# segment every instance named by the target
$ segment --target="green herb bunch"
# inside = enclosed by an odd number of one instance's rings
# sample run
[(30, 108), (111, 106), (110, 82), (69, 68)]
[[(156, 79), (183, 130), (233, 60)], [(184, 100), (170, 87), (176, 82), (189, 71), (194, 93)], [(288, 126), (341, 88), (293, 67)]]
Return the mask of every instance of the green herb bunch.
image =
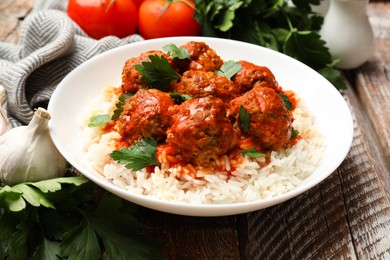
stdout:
[(161, 259), (160, 250), (161, 244), (138, 234), (137, 230), (144, 227), (134, 218), (136, 206), (112, 194), (101, 190), (86, 178), (74, 176), (65, 177), (42, 181), (21, 183), (13, 186), (5, 186), (0, 184), (0, 259), (93, 259), (101, 259), (105, 253), (111, 259)]
[(202, 35), (207, 36), (225, 38), (238, 40), (255, 44), (281, 52), (298, 60), (309, 66), (318, 72), (331, 82), (338, 90), (345, 89), (345, 85), (341, 76), (340, 71), (334, 68), (336, 60), (332, 59), (329, 50), (326, 46), (326, 42), (322, 40), (318, 33), (323, 23), (323, 17), (315, 13), (311, 9), (311, 5), (319, 5), (321, 0), (206, 0), (195, 0), (196, 4), (196, 12), (195, 17), (202, 26)]

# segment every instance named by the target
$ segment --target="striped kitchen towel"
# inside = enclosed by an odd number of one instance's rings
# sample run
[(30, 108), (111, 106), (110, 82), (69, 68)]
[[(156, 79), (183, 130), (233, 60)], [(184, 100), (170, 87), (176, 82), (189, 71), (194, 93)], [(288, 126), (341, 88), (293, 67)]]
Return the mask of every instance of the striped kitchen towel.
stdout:
[(96, 40), (89, 38), (65, 13), (67, 1), (61, 0), (36, 0), (33, 10), (24, 20), (20, 32), (20, 40), (18, 45), (0, 42), (0, 84), (7, 90), (7, 109), (11, 124), (13, 127), (29, 123), (37, 107), (46, 107), (54, 90), (59, 83), (69, 72), (88, 59), (96, 55), (116, 47), (138, 41), (143, 40), (141, 36), (135, 35), (120, 39), (112, 36)]

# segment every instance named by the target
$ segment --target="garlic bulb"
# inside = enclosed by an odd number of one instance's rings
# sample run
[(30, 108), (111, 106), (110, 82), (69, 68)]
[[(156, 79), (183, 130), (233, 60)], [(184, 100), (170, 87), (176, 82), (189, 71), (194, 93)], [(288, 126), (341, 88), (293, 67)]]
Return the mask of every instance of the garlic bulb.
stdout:
[(6, 110), (5, 110), (4, 106), (7, 100), (7, 96), (6, 91), (3, 86), (0, 85), (0, 135), (1, 135), (8, 131), (10, 127), (9, 128), (9, 123)]
[(50, 118), (50, 114), (43, 108), (38, 108), (28, 126), (22, 126), (11, 129), (0, 136), (0, 178), (5, 184), (12, 185), (19, 183), (29, 181), (37, 181), (64, 176), (66, 169), (66, 161), (56, 148), (53, 143), (49, 133), (48, 122)]

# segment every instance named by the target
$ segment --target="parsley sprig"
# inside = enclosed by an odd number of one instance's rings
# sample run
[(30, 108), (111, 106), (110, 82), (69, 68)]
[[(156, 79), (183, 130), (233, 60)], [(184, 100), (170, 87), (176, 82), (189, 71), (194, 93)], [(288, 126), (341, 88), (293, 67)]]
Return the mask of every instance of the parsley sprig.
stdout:
[(185, 48), (180, 48), (178, 47), (174, 44), (168, 44), (163, 47), (163, 48), (168, 54), (169, 56), (173, 58), (184, 59), (190, 59), (190, 57), (187, 49)]
[(346, 87), (342, 77), (340, 71), (334, 68), (335, 60), (333, 60), (325, 43), (318, 34), (323, 22), (323, 17), (311, 11), (311, 6), (320, 4), (320, 0), (292, 0), (293, 5), (287, 0), (272, 0), (266, 1), (244, 0), (222, 0), (218, 1), (210, 0), (195, 0), (196, 6), (196, 12), (195, 17), (201, 25), (202, 35), (214, 37), (234, 39), (259, 45), (284, 53), (304, 63), (314, 69), (326, 78), (338, 89), (345, 89)]
[[(135, 65), (135, 69), (142, 75), (141, 81), (142, 80), (147, 83), (152, 87), (165, 92), (172, 82), (176, 80), (180, 79), (180, 75), (171, 67), (167, 60), (164, 56), (154, 55), (149, 55), (150, 61), (145, 61), (140, 64)], [(190, 57), (187, 49), (178, 47), (174, 44), (168, 44), (162, 47), (168, 54), (171, 58), (178, 59), (190, 59)]]
[(120, 116), (123, 111), (124, 107), (125, 104), (128, 99), (134, 95), (133, 93), (126, 93), (128, 92), (124, 93), (119, 96), (115, 106), (116, 107), (113, 112), (112, 116), (111, 116), (107, 114), (100, 114), (93, 116), (89, 118), (88, 127), (96, 127), (103, 126), (112, 120), (118, 120)]
[(153, 139), (142, 139), (128, 148), (122, 148), (118, 150), (113, 151), (109, 156), (116, 161), (121, 164), (125, 164), (125, 168), (131, 169), (135, 171), (140, 170), (151, 165), (160, 165), (156, 158), (157, 141)]
[(97, 187), (85, 177), (68, 176), (60, 178), (36, 182), (29, 182), (18, 184), (14, 186), (0, 186), (0, 259), (101, 259), (104, 251), (106, 251), (110, 259), (162, 259), (159, 251), (161, 247), (160, 243), (137, 234), (137, 230), (144, 228), (134, 217), (136, 206), (110, 193), (100, 190), (102, 194), (98, 201), (94, 195), (97, 191)]
[(128, 99), (134, 95), (135, 94), (126, 92), (124, 93), (123, 93), (119, 96), (117, 101), (115, 105), (116, 108), (115, 109), (113, 112), (113, 115), (111, 116), (111, 120), (115, 120), (119, 118), (123, 110), (125, 104)]
[(252, 147), (249, 149), (243, 150), (241, 153), (242, 155), (250, 157), (266, 157), (267, 155), (267, 154), (259, 152), (256, 148)]
[(232, 60), (229, 60), (224, 62), (219, 70), (215, 71), (216, 74), (220, 76), (225, 76), (226, 78), (230, 80), (233, 76), (241, 70), (242, 66), (241, 64)]
[(186, 94), (180, 94), (176, 92), (170, 92), (170, 97), (174, 100), (175, 104), (179, 104), (178, 105), (184, 102), (185, 101), (191, 100), (193, 98), (190, 95)]
[(109, 122), (111, 119), (111, 117), (107, 114), (98, 114), (100, 115), (96, 115), (89, 118), (88, 127), (95, 127), (102, 126)]
[(300, 133), (297, 129), (292, 128), (292, 131), (290, 139), (292, 140), (296, 138)]
[(153, 55), (149, 56), (150, 61), (145, 61), (140, 64), (135, 65), (135, 68), (142, 76), (141, 80), (149, 84), (153, 88), (155, 88), (165, 92), (168, 88), (172, 82), (180, 78), (180, 76), (169, 64), (167, 59), (163, 56)]
[(243, 105), (240, 105), (239, 111), (239, 115), (238, 120), (245, 134), (249, 129), (250, 125), (250, 115), (247, 111)]
[(286, 107), (289, 111), (293, 110), (293, 106), (288, 96), (282, 93), (277, 94), (280, 96), (284, 103)]

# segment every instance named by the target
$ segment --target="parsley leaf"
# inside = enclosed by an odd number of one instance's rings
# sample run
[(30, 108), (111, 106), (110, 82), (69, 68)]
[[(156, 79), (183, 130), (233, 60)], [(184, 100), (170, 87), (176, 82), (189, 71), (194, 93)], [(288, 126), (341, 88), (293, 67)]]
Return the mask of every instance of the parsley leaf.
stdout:
[(45, 193), (52, 192), (60, 191), (63, 187), (63, 184), (68, 184), (76, 186), (79, 186), (88, 182), (89, 181), (88, 179), (84, 177), (75, 176), (73, 177), (63, 177), (52, 179), (36, 182), (29, 183), (25, 183), (36, 187), (40, 190)]
[(240, 105), (239, 115), (238, 119), (241, 126), (245, 134), (249, 129), (250, 123), (250, 115), (246, 110), (243, 105)]
[(277, 0), (258, 1), (248, 0), (221, 0), (217, 1), (209, 0), (195, 0), (196, 6), (194, 17), (201, 26), (202, 36), (214, 37), (232, 39), (252, 43), (284, 53), (297, 59), (316, 70), (332, 83), (338, 90), (347, 88), (339, 72), (334, 66), (334, 61), (325, 45), (318, 33), (323, 23), (323, 17), (315, 13), (311, 10), (311, 6), (319, 4), (319, 0)]
[(118, 150), (113, 151), (109, 156), (116, 161), (121, 164), (125, 164), (125, 168), (131, 169), (135, 171), (140, 170), (148, 166), (153, 165), (160, 165), (156, 158), (156, 152), (157, 142), (153, 139), (142, 139), (136, 143), (128, 148), (122, 148)]
[(10, 186), (6, 186), (0, 189), (0, 206), (8, 208), (10, 211), (15, 212), (21, 211), (26, 208), (27, 204), (25, 203), (27, 202), (31, 205), (36, 207), (43, 206), (49, 208), (54, 208), (53, 204), (44, 193), (59, 191), (62, 187), (62, 184), (71, 184), (77, 186), (79, 186), (89, 181), (87, 178), (81, 177), (62, 177), (60, 178), (50, 179), (37, 182), (27, 182), (18, 184), (11, 187)]
[(4, 186), (0, 191), (0, 206), (3, 207), (7, 208), (11, 211), (16, 212), (23, 210), (26, 206), (26, 201), (22, 198), (22, 194), (20, 192), (14, 191), (11, 187), (7, 186)]
[(24, 218), (16, 227), (16, 231), (11, 235), (9, 243), (10, 246), (7, 248), (7, 252), (9, 256), (10, 259), (27, 259), (27, 250), (21, 250), (21, 248), (26, 248), (27, 242), (28, 244), (29, 229), (30, 219)]
[[(146, 241), (143, 237), (135, 234), (136, 230), (142, 227), (140, 223), (133, 216), (128, 214), (123, 208), (123, 203), (111, 194), (106, 194), (102, 198), (97, 209), (96, 210), (92, 219), (92, 224), (95, 231), (102, 239), (104, 245), (111, 259), (159, 259), (157, 252), (158, 248), (162, 248), (161, 244), (150, 240)], [(116, 214), (111, 214), (113, 210)], [(134, 234), (130, 236), (127, 234)]]
[(151, 85), (151, 87), (165, 92), (172, 82), (180, 78), (180, 76), (169, 64), (167, 59), (164, 56), (152, 55), (149, 56), (150, 61), (145, 61), (140, 64), (135, 65), (135, 68), (142, 76), (141, 80)]
[(63, 242), (61, 245), (61, 249), (62, 255), (71, 259), (98, 259), (102, 255), (98, 240), (96, 234), (93, 229), (91, 222), (88, 218), (84, 218), (79, 225), (70, 230), (64, 234)]
[(31, 205), (36, 207), (40, 206), (44, 206), (48, 208), (54, 208), (54, 207), (53, 203), (48, 200), (43, 196), (42, 195), (42, 191), (28, 185), (19, 184), (12, 187), (12, 190), (21, 194), (21, 198), (22, 198)]
[(267, 155), (267, 154), (259, 152), (256, 148), (252, 147), (251, 148), (247, 150), (243, 150), (241, 153), (242, 155), (250, 157), (266, 157)]
[(311, 67), (317, 70), (323, 67), (324, 64), (332, 64), (332, 58), (325, 44), (326, 44), (317, 33), (309, 31), (303, 31), (293, 30), (287, 37), (284, 47), (284, 52), (288, 55), (301, 61)]
[(224, 0), (220, 1), (202, 0), (195, 0), (196, 6), (196, 12), (194, 16), (198, 21), (201, 25), (201, 30), (203, 35), (209, 35), (214, 33), (218, 31), (226, 32), (230, 30), (234, 27), (234, 20), (236, 17), (236, 12), (244, 3), (244, 1)]
[(170, 97), (174, 100), (175, 104), (179, 104), (178, 105), (184, 102), (185, 101), (190, 100), (193, 98), (190, 95), (186, 94), (180, 94), (176, 92), (171, 92), (170, 95)]
[(291, 111), (292, 109), (293, 111), (293, 107), (292, 104), (289, 99), (288, 96), (284, 95), (286, 94), (279, 93), (278, 95), (280, 96), (284, 103), (287, 109)]
[(318, 71), (321, 75), (327, 79), (339, 90), (346, 90), (347, 88), (343, 79), (340, 71), (330, 66), (328, 66), (323, 68)]
[(299, 134), (299, 131), (293, 128), (292, 131), (290, 139), (292, 140), (296, 138)]
[(310, 4), (315, 5), (319, 5), (321, 1), (319, 0), (307, 0), (305, 1), (293, 0), (294, 5), (298, 7), (299, 8), (306, 10), (311, 10), (311, 8)]
[(233, 76), (241, 70), (242, 66), (240, 63), (231, 60), (227, 60), (229, 61), (224, 62), (221, 67), (220, 70), (215, 71), (216, 74), (220, 76), (224, 76), (228, 79), (230, 80)]
[(94, 212), (84, 212), (85, 218), (80, 224), (65, 234), (62, 246), (62, 251), (65, 256), (72, 258), (82, 256), (87, 259), (98, 259), (101, 254), (98, 237), (100, 237), (106, 249), (110, 259), (160, 259), (158, 252), (161, 245), (155, 241), (147, 240), (141, 236), (136, 234), (136, 230), (140, 228), (141, 226), (134, 217), (123, 210), (123, 205), (122, 201), (112, 194), (104, 193), (98, 206)]
[(100, 114), (102, 115), (98, 115), (92, 116), (89, 120), (88, 127), (93, 127), (102, 126), (109, 122), (111, 119), (111, 117), (107, 114)]
[(158, 243), (150, 240), (146, 240), (142, 237), (136, 236), (131, 237), (123, 233), (113, 232), (109, 230), (104, 229), (104, 226), (100, 226), (99, 228), (105, 235), (102, 239), (104, 244), (111, 259), (164, 259), (160, 256), (158, 256), (158, 248), (163, 246)]
[(187, 49), (185, 48), (180, 48), (178, 47), (174, 44), (167, 44), (169, 45), (165, 45), (163, 48), (168, 54), (169, 56), (173, 58), (184, 59), (190, 59), (190, 57)]
[[(96, 186), (85, 177), (64, 177), (56, 179), (18, 184), (14, 186), (4, 186), (0, 188), (0, 259), (75, 259), (101, 259), (104, 251), (108, 253), (109, 259), (161, 259), (161, 243), (150, 239), (138, 233), (144, 226), (139, 223), (133, 215), (136, 205), (105, 191), (99, 194), (99, 200), (92, 194), (96, 194)], [(9, 195), (15, 200), (20, 199), (25, 202), (25, 206), (16, 212), (10, 210)], [(53, 207), (47, 207), (42, 199), (52, 202)]]
[[(18, 219), (16, 218), (11, 214), (3, 208), (0, 211), (0, 242), (5, 240), (11, 236), (16, 230), (16, 227), (18, 223)], [(3, 259), (5, 258), (0, 258)]]
[(55, 241), (50, 240), (45, 237), (44, 237), (41, 245), (37, 247), (37, 249), (33, 257), (35, 259), (58, 259), (58, 256), (61, 255), (60, 248), (60, 243)]
[(115, 105), (116, 109), (113, 111), (113, 115), (111, 116), (111, 120), (115, 120), (119, 119), (120, 116), (123, 111), (124, 106), (127, 100), (135, 94), (131, 93), (122, 93), (118, 98), (118, 100), (116, 104)]

